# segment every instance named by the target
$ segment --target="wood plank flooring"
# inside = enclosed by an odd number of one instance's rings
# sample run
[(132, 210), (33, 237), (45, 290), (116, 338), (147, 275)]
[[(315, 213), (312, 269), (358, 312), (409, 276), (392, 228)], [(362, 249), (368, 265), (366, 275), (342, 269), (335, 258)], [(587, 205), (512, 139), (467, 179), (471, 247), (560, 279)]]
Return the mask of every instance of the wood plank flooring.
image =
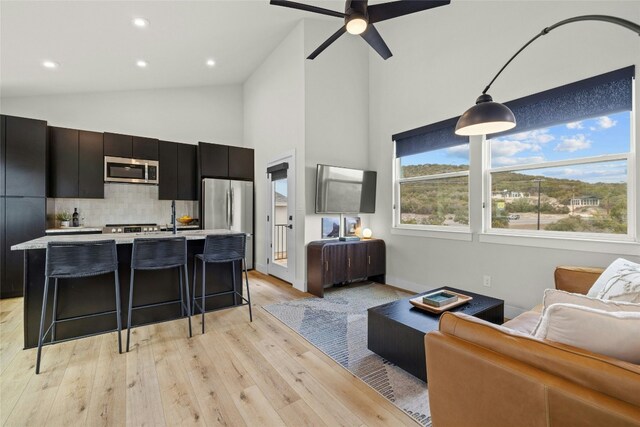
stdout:
[(128, 354), (118, 354), (116, 333), (111, 333), (44, 347), (40, 376), (34, 373), (36, 349), (22, 350), (22, 298), (0, 300), (0, 426), (173, 426), (177, 425), (222, 426), (417, 426), (416, 422), (361, 381), (263, 310), (262, 305), (309, 296), (276, 279), (253, 272), (249, 275), (255, 320), (250, 324), (246, 306), (206, 314), (206, 333), (201, 335), (200, 316), (192, 318), (194, 337), (188, 340), (186, 319), (141, 327), (132, 330), (132, 348)]

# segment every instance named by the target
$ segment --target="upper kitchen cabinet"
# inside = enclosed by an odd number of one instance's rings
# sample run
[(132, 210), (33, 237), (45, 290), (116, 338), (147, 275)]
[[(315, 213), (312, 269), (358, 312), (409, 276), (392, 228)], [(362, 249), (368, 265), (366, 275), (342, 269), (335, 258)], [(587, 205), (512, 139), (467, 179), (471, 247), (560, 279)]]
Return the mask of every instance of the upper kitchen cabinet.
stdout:
[(254, 180), (254, 150), (246, 148), (205, 143), (200, 142), (198, 148), (200, 175), (201, 178), (226, 178), (244, 180)]
[(159, 160), (159, 155), (158, 140), (153, 138), (137, 137), (135, 135), (132, 139), (132, 158), (136, 159), (153, 160)]
[(229, 158), (228, 162), (229, 178), (233, 179), (254, 180), (254, 151), (253, 149), (231, 146), (229, 148)]
[(3, 116), (2, 134), (4, 150), (3, 166), (5, 173), (4, 181), (5, 195), (10, 196), (37, 197), (46, 197), (47, 189), (46, 181), (47, 167), (47, 126), (46, 121), (8, 116)]
[(199, 142), (198, 148), (198, 152), (200, 175), (201, 178), (228, 178), (229, 172), (229, 147), (224, 145), (214, 144)]
[(99, 132), (85, 131), (79, 131), (78, 138), (78, 197), (83, 198), (104, 198), (104, 165), (103, 142), (103, 134)]
[(103, 157), (103, 137), (102, 133), (54, 127), (49, 127), (49, 197), (66, 198), (104, 198)]
[(133, 136), (112, 133), (104, 132), (104, 156), (120, 157), (127, 158), (132, 158), (133, 150)]
[(177, 200), (198, 200), (196, 177), (197, 171), (197, 148), (195, 145), (183, 144), (177, 144), (177, 178)]
[(159, 159), (159, 200), (173, 200), (177, 199), (178, 177), (177, 143), (164, 141), (160, 141), (158, 145)]
[(49, 197), (70, 198), (78, 197), (78, 167), (79, 163), (78, 156), (78, 130), (55, 127), (49, 127), (49, 185), (50, 189), (49, 193)]
[(174, 143), (173, 142), (159, 141), (159, 200), (197, 200), (198, 198), (196, 187), (197, 159), (197, 147), (194, 145)]

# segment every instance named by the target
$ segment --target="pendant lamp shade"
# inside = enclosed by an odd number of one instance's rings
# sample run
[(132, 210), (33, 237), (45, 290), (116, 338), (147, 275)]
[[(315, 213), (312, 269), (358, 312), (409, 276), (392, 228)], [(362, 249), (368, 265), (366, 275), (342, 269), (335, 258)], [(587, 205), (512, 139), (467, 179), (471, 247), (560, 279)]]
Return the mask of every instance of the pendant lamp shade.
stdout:
[(455, 133), (462, 136), (483, 135), (501, 132), (514, 128), (516, 125), (515, 117), (512, 111), (504, 105), (493, 101), (490, 95), (484, 94), (477, 98), (476, 104), (461, 115), (456, 125)]

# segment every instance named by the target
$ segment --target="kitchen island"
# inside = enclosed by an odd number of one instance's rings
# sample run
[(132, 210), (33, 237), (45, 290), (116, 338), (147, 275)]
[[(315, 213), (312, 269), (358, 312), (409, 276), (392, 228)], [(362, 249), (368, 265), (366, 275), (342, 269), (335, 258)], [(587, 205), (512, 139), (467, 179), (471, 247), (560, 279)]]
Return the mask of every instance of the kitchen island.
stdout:
[[(29, 348), (37, 346), (45, 277), (46, 246), (49, 241), (82, 241), (115, 240), (117, 245), (123, 325), (126, 325), (129, 290), (131, 250), (134, 238), (154, 238), (175, 236), (170, 232), (154, 232), (150, 233), (68, 235), (43, 237), (12, 246), (11, 250), (24, 251), (24, 347)], [(112, 274), (78, 279), (59, 280), (58, 301), (58, 319), (102, 313), (114, 310), (114, 278)], [(134, 306), (168, 301), (179, 300), (178, 269), (164, 270), (135, 271)], [(116, 324), (116, 315), (112, 313), (60, 323), (56, 330), (56, 337), (59, 341), (112, 331)], [(132, 323), (136, 325), (166, 321), (182, 317), (179, 303), (175, 303), (133, 311)], [(191, 292), (194, 254), (202, 253), (206, 236), (212, 234), (230, 234), (230, 230), (191, 230), (178, 232), (176, 236), (184, 236), (187, 240), (189, 287)], [(207, 264), (206, 293), (232, 290), (232, 264)], [(208, 298), (206, 304), (206, 311), (239, 305), (242, 301), (232, 294)], [(45, 324), (49, 324), (52, 316), (53, 286), (50, 286)], [(236, 275), (236, 290), (242, 294), (243, 288), (240, 263), (235, 263)], [(201, 295), (202, 284), (199, 264), (196, 282), (196, 296)]]

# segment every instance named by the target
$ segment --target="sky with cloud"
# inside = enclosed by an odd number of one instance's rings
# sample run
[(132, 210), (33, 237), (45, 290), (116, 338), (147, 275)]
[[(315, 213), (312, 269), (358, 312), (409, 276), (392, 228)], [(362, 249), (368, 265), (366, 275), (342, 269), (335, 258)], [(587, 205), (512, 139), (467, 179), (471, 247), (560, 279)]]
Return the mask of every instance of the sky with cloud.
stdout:
[[(630, 147), (630, 112), (623, 112), (604, 116), (500, 137), (491, 140), (491, 167), (496, 167), (564, 160), (628, 152)], [(626, 162), (609, 162), (589, 165), (526, 171), (521, 173), (571, 179), (579, 179), (586, 182), (626, 182)], [(430, 163), (435, 164), (466, 165), (469, 161), (468, 144), (410, 156), (402, 159), (402, 165), (410, 165)]]

